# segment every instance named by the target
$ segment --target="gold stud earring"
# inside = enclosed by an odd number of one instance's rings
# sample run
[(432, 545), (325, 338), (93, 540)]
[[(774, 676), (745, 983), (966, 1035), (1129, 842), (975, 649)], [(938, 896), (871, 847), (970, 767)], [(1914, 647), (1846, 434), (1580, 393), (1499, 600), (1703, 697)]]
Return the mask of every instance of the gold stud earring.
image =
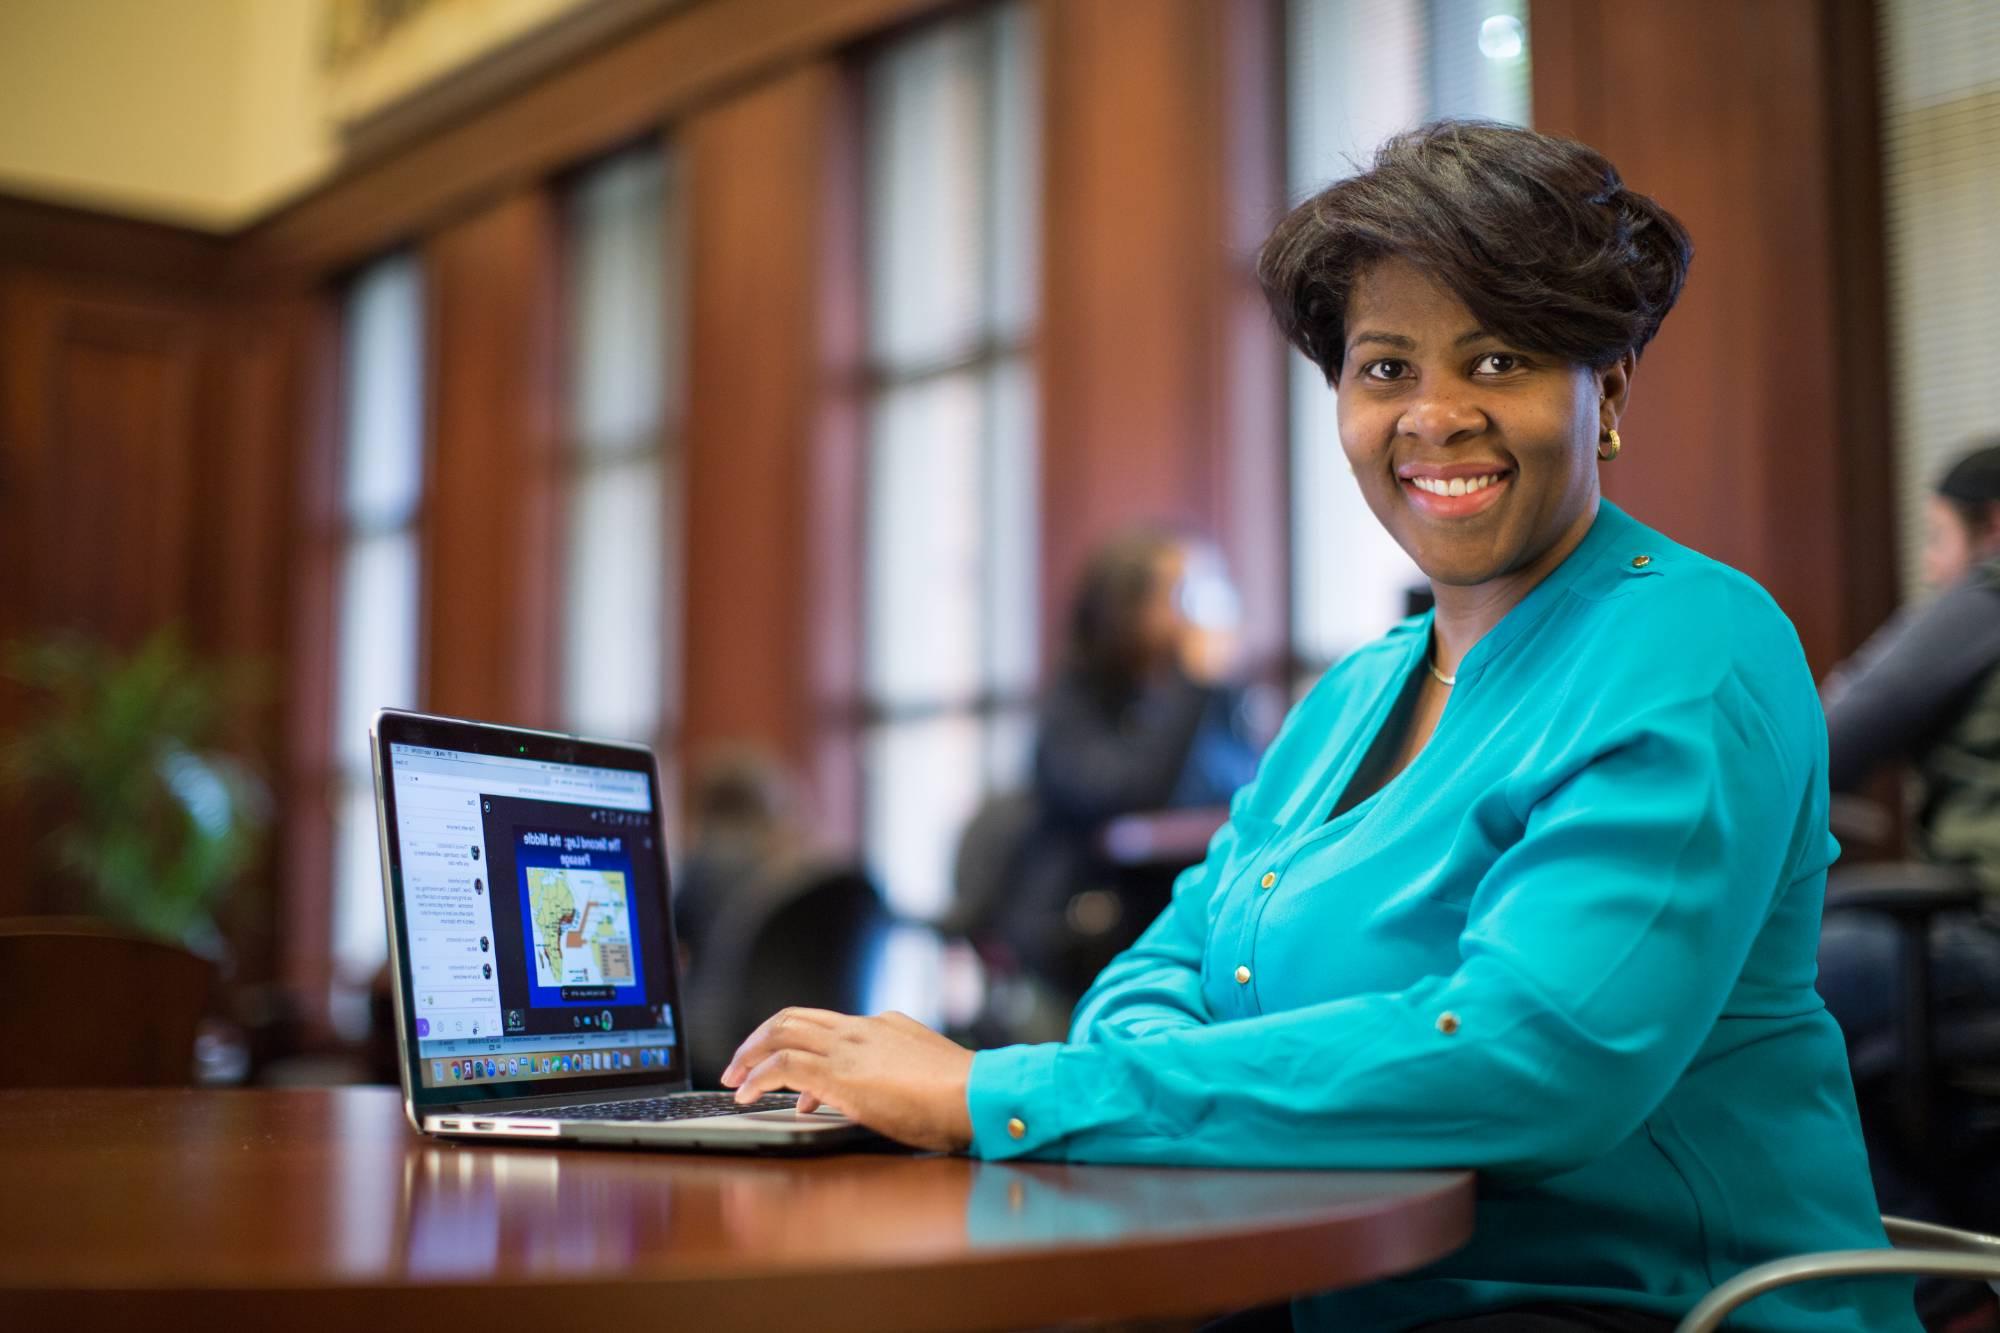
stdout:
[(1614, 427), (1606, 431), (1607, 440), (1600, 443), (1597, 452), (1599, 458), (1604, 461), (1610, 461), (1617, 458), (1622, 448), (1622, 442), (1618, 432)]

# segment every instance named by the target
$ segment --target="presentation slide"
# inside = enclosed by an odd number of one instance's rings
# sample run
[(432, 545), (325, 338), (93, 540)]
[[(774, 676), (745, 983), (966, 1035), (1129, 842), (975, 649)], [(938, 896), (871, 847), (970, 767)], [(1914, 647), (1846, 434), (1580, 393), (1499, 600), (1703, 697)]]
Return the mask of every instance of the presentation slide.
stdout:
[(483, 837), (495, 890), (493, 909), (495, 971), (505, 1032), (509, 1035), (563, 1034), (656, 1028), (673, 1020), (663, 1010), (671, 993), (663, 891), (658, 881), (656, 833), (645, 815), (562, 803), (482, 794)]
[(634, 930), (630, 890), (632, 869), (621, 834), (592, 835), (532, 829), (519, 835), (515, 850), (521, 909), (528, 926), (527, 947), (532, 974), (531, 1003), (538, 1005), (594, 1003), (617, 999), (629, 1002), (639, 995), (638, 946)]

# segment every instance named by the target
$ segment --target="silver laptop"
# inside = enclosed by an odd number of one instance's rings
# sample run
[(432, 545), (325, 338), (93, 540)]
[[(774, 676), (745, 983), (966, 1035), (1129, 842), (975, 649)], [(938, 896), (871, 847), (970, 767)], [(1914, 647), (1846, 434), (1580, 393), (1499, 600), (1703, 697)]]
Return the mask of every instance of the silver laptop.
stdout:
[(436, 1135), (751, 1152), (825, 1151), (876, 1136), (828, 1110), (801, 1116), (787, 1095), (739, 1108), (729, 1093), (690, 1090), (656, 763), (644, 747), (385, 709), (374, 719), (371, 741), (395, 1014), (406, 1112), (418, 1130)]

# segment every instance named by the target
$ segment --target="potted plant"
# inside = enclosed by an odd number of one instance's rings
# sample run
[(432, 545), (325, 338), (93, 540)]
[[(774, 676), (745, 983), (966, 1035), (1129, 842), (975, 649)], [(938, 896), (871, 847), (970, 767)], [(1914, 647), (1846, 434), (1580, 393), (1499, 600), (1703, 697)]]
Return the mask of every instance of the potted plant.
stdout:
[(193, 659), (177, 632), (165, 629), (128, 654), (85, 639), (66, 637), (15, 645), (6, 655), (6, 673), (40, 697), (23, 730), (5, 746), (4, 769), (49, 814), (40, 848), (44, 865), (86, 911), (174, 942), (219, 961), (225, 951), (215, 913), (237, 877), (256, 857), (271, 815), (268, 791), (244, 764), (216, 747), (225, 709), (237, 696), (240, 671), (208, 666)]

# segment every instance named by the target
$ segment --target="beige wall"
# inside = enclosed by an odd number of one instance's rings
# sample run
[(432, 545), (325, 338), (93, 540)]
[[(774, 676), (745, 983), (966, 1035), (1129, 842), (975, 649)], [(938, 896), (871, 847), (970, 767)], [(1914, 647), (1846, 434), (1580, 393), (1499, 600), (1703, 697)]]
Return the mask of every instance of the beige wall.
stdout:
[(320, 0), (8, 0), (0, 6), (0, 189), (217, 229), (230, 228), (321, 175), (333, 161), (332, 141), (323, 121), (316, 63)]
[(667, 5), (666, 0), (452, 0), (440, 0), (417, 12), (385, 42), (331, 76), (321, 67), (330, 0), (0, 0), (0, 190), (220, 230), (237, 227), (311, 186), (336, 165), (339, 122), (369, 115), (437, 78), (573, 13), (595, 11), (598, 18)]
[(234, 108), (237, 114), (232, 147), (233, 192), (230, 203), (241, 222), (304, 190), (335, 167), (337, 142), (327, 113), (318, 56), (322, 0), (230, 0), (242, 12)]

